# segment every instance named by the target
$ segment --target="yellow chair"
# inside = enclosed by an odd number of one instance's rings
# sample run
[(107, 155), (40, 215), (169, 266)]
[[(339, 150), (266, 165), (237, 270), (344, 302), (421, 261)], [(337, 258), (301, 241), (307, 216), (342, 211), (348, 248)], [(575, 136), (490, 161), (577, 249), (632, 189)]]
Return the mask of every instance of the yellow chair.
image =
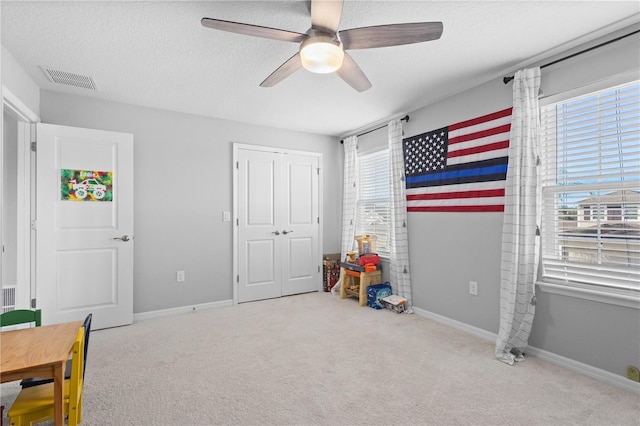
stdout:
[[(7, 413), (11, 425), (19, 426), (47, 420), (54, 417), (54, 393), (53, 382), (41, 385), (22, 389), (14, 403)], [(83, 361), (84, 357), (84, 327), (79, 327), (77, 338), (73, 346), (73, 351), (71, 367), (71, 376), (69, 380), (65, 380), (64, 387), (64, 413), (68, 418), (68, 426), (74, 426), (82, 422)]]

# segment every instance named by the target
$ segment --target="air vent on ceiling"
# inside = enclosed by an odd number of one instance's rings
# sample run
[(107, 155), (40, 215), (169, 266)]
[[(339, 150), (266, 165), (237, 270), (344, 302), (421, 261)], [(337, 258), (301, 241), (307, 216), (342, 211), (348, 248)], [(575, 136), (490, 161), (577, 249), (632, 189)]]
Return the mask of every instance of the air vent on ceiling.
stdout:
[(40, 67), (51, 82), (92, 90), (98, 90), (97, 86), (91, 77), (69, 72), (57, 70), (50, 67), (42, 66)]

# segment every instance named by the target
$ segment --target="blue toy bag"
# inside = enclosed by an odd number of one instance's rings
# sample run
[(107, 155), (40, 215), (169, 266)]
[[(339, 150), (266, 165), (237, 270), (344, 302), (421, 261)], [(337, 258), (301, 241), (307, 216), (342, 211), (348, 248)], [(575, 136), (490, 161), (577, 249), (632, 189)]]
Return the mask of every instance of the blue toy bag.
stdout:
[(372, 308), (377, 309), (383, 309), (384, 307), (379, 300), (392, 294), (392, 290), (390, 282), (372, 285), (367, 288), (367, 305)]

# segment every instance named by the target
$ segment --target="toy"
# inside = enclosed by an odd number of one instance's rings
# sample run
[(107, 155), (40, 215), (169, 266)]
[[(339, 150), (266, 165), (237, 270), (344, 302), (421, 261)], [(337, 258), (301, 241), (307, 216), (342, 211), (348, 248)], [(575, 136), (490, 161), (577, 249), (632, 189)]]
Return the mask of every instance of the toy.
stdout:
[(406, 299), (401, 297), (397, 295), (390, 295), (379, 300), (381, 305), (390, 310), (394, 310), (396, 313), (400, 313), (405, 312), (405, 307)]
[(392, 286), (388, 283), (384, 283), (372, 285), (367, 288), (367, 305), (372, 308), (377, 309), (383, 309), (384, 307), (380, 302), (381, 299), (392, 294)]
[(370, 264), (377, 265), (380, 263), (380, 259), (378, 255), (376, 254), (364, 254), (359, 256), (358, 260), (358, 264), (361, 266), (365, 266), (366, 264)]
[(329, 255), (325, 255), (323, 262), (323, 288), (325, 292), (331, 291), (338, 281), (340, 276), (340, 254), (331, 254)]

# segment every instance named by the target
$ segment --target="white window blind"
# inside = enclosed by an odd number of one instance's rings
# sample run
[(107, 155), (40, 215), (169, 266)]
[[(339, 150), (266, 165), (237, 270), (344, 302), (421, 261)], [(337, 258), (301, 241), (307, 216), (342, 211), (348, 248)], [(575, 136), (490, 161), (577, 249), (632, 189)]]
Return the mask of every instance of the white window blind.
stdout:
[(604, 90), (543, 107), (541, 113), (542, 137), (542, 246), (543, 280), (578, 285), (584, 284), (637, 294), (640, 289), (640, 222), (638, 214), (640, 201), (640, 84), (636, 82)]
[(382, 256), (388, 256), (390, 240), (390, 195), (389, 156), (388, 149), (358, 156), (358, 196), (356, 218), (356, 235), (376, 235), (376, 252)]

